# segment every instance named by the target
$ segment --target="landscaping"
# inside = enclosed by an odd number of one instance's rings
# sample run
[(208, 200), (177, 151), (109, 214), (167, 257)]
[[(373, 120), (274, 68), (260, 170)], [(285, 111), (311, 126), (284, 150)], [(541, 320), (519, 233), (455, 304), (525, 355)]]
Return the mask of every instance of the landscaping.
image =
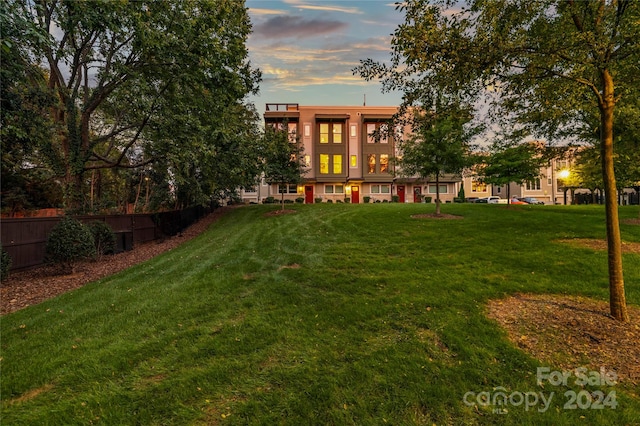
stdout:
[[(199, 236), (155, 258), (72, 291), (1, 317), (1, 424), (197, 424), (290, 424), (378, 424), (640, 425), (640, 377), (632, 353), (640, 328), (640, 230), (637, 206), (620, 207), (626, 289), (632, 323), (622, 326), (607, 316), (608, 287), (607, 252), (592, 242), (606, 238), (603, 206), (521, 206), (449, 204), (441, 210), (457, 220), (431, 217), (435, 205), (384, 203), (371, 204), (325, 203), (309, 205), (289, 204), (285, 214), (267, 214), (280, 206), (258, 205), (231, 209)], [(600, 353), (615, 354), (614, 341), (629, 345), (618, 364)], [(536, 303), (548, 321), (536, 325)], [(564, 369), (566, 384), (553, 382)], [(580, 373), (592, 379), (583, 385)]]

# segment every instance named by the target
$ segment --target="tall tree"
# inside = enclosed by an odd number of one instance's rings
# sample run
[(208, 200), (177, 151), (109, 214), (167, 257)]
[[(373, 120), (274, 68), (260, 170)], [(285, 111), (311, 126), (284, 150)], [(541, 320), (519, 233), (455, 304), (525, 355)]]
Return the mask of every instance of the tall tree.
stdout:
[(413, 109), (409, 120), (412, 130), (408, 139), (398, 141), (398, 157), (399, 173), (406, 176), (419, 176), (425, 179), (435, 178), (436, 186), (436, 215), (441, 215), (440, 188), (440, 178), (447, 174), (461, 174), (464, 169), (470, 165), (470, 156), (471, 150), (470, 141), (480, 128), (468, 125), (472, 118), (468, 110), (455, 103), (445, 104), (438, 102), (434, 109), (420, 108)]
[[(56, 126), (56, 132), (46, 147), (49, 162), (56, 167), (65, 184), (65, 207), (77, 210), (82, 203), (84, 174), (88, 171), (111, 168), (137, 168), (171, 156), (187, 161), (181, 154), (215, 150), (215, 135), (222, 127), (223, 121), (236, 120), (228, 112), (242, 110), (245, 95), (256, 91), (260, 75), (248, 63), (246, 41), (251, 28), (244, 2), (235, 0), (187, 0), (179, 2), (83, 1), (69, 0), (8, 0), (13, 19), (36, 23), (39, 32), (47, 34), (48, 38), (24, 37), (23, 44), (35, 62), (45, 64), (48, 72), (42, 76), (57, 100), (51, 107), (50, 116)], [(181, 162), (172, 173), (175, 177), (188, 167)], [(210, 155), (198, 159), (212, 159)], [(169, 132), (160, 137), (160, 131)]]
[(559, 135), (576, 135), (586, 126), (582, 115), (586, 104), (597, 108), (603, 180), (606, 194), (606, 222), (611, 316), (621, 321), (628, 321), (623, 276), (620, 232), (616, 197), (616, 181), (613, 164), (614, 152), (614, 110), (623, 106), (640, 80), (637, 65), (640, 61), (640, 2), (632, 0), (469, 0), (467, 8), (460, 8), (460, 2), (452, 0), (407, 0), (397, 6), (405, 12), (405, 22), (395, 31), (392, 41), (392, 58), (390, 64), (380, 64), (370, 60), (363, 61), (356, 71), (366, 78), (382, 78), (385, 90), (409, 86), (411, 95), (435, 87), (439, 90), (462, 93), (474, 99), (489, 93), (489, 100), (496, 107), (494, 117), (501, 117), (503, 121), (529, 130), (535, 135), (545, 135), (552, 140)]
[(302, 146), (295, 134), (289, 134), (287, 130), (287, 123), (280, 127), (269, 125), (265, 126), (263, 148), (264, 172), (265, 178), (268, 183), (279, 184), (281, 195), (281, 205), (283, 211), (284, 209), (284, 194), (287, 192), (285, 188), (290, 184), (297, 184), (303, 181), (304, 169), (304, 159)]

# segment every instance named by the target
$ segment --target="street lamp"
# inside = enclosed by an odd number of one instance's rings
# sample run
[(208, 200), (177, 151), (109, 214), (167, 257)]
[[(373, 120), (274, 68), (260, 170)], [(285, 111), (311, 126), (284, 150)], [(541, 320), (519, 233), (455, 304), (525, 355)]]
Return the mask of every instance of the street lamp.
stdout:
[(566, 180), (570, 177), (570, 173), (568, 169), (564, 169), (560, 171), (558, 175), (561, 180), (562, 180), (564, 196), (564, 205), (567, 205), (567, 191), (568, 189)]

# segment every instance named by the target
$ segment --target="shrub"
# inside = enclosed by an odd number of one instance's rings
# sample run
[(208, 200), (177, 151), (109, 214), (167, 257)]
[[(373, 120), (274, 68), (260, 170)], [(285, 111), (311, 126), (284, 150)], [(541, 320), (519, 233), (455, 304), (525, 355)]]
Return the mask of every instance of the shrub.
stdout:
[(293, 204), (294, 202), (293, 200), (289, 199), (285, 199), (284, 202), (284, 204)]
[(95, 254), (94, 240), (90, 229), (77, 220), (68, 217), (64, 217), (52, 230), (48, 237), (46, 245), (46, 260), (51, 263), (57, 263), (66, 271), (72, 271), (74, 263), (79, 260), (94, 258)]
[(274, 197), (270, 196), (263, 199), (263, 204), (274, 204), (276, 201)]
[(115, 251), (116, 240), (115, 235), (110, 227), (105, 222), (99, 221), (92, 221), (88, 226), (93, 236), (95, 249), (98, 255), (109, 254), (113, 254)]
[(305, 201), (304, 197), (299, 197), (295, 199), (295, 202), (300, 204), (304, 203), (304, 199)]
[(430, 196), (425, 196), (424, 198), (424, 202), (427, 203), (431, 203), (432, 201), (432, 197)]
[(364, 196), (363, 199), (364, 203), (369, 203), (371, 199), (371, 197), (369, 196)]
[(325, 202), (329, 203), (333, 203), (334, 202), (330, 199)]
[(344, 200), (345, 203), (350, 203), (350, 197), (345, 197)]
[(9, 272), (11, 265), (11, 257), (0, 245), (1, 257), (1, 258), (0, 281), (5, 279), (9, 276)]
[(397, 195), (392, 195), (392, 202), (396, 203), (399, 202), (399, 196)]
[(321, 198), (317, 197), (319, 198), (314, 198), (314, 202), (316, 203), (320, 203), (322, 202), (322, 198)]

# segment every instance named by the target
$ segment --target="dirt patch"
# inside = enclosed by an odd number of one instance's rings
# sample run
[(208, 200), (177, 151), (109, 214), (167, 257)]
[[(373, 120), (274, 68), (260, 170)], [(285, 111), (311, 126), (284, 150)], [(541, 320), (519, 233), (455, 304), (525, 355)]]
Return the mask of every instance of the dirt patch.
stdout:
[(599, 371), (601, 367), (616, 374), (620, 382), (630, 383), (637, 386), (640, 380), (640, 308), (628, 306), (631, 322), (622, 323), (613, 319), (609, 313), (609, 306), (608, 302), (573, 296), (517, 294), (503, 299), (490, 301), (488, 305), (488, 316), (498, 322), (507, 332), (510, 341), (532, 356), (554, 368), (570, 370), (583, 366), (591, 371)]
[(433, 213), (431, 214), (421, 214), (411, 215), (411, 218), (420, 219), (435, 219), (450, 220), (454, 220), (463, 219), (463, 216), (454, 215), (448, 214), (437, 214)]
[(634, 219), (626, 219), (622, 221), (624, 224), (635, 225), (640, 225), (640, 218), (636, 218)]
[(276, 210), (265, 213), (264, 216), (268, 217), (273, 216), (277, 216), (281, 215), (292, 214), (297, 213), (297, 210), (289, 209), (284, 209), (286, 210), (278, 209), (280, 210)]
[[(567, 239), (557, 240), (557, 242), (568, 244), (579, 247), (583, 248), (587, 248), (595, 250), (601, 250), (605, 251), (608, 249), (607, 245), (607, 241), (603, 239), (583, 239), (578, 238), (574, 239)], [(623, 253), (631, 253), (640, 254), (640, 243), (632, 242), (622, 242), (622, 249)]]
[(8, 279), (2, 281), (0, 289), (0, 314), (4, 315), (32, 305), (37, 304), (63, 293), (80, 287), (88, 283), (121, 271), (177, 247), (183, 243), (190, 240), (203, 232), (214, 222), (233, 207), (225, 207), (216, 210), (191, 226), (178, 235), (161, 241), (156, 241), (135, 246), (133, 250), (110, 256), (104, 256), (96, 261), (84, 262), (77, 265), (72, 275), (59, 275), (59, 269), (54, 266), (44, 266), (24, 271), (12, 272)]
[(278, 271), (280, 271), (284, 269), (298, 269), (302, 266), (298, 265), (300, 264), (294, 263), (293, 264), (280, 266), (278, 269)]
[(47, 384), (39, 388), (30, 390), (18, 397), (10, 400), (7, 402), (11, 405), (18, 403), (23, 403), (31, 400), (35, 398), (41, 394), (49, 391), (55, 387), (51, 384)]

